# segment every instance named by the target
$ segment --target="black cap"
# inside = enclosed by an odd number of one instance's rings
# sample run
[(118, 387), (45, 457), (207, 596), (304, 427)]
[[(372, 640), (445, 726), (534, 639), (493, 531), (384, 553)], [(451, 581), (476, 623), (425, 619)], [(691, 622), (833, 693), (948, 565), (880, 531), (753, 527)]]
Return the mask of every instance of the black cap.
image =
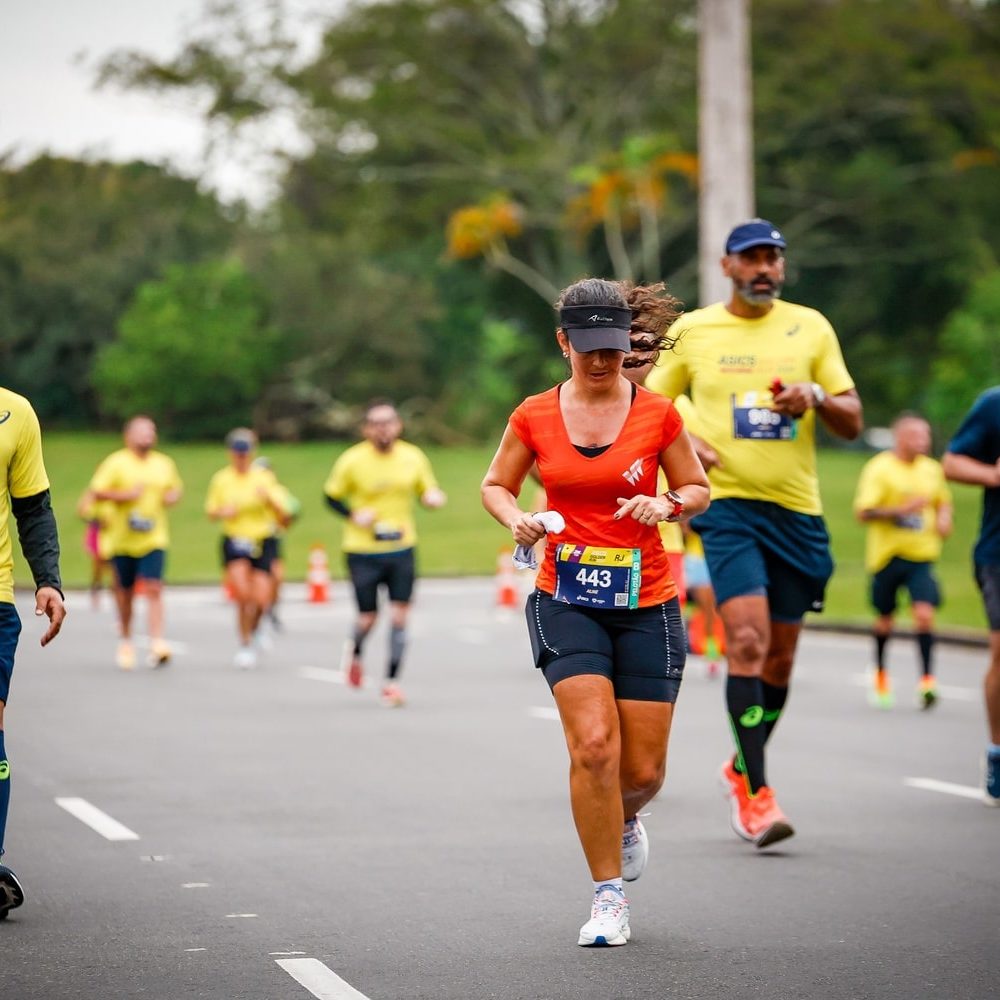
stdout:
[(599, 350), (615, 350), (627, 353), (631, 350), (630, 335), (632, 312), (630, 308), (602, 305), (576, 305), (562, 307), (559, 311), (560, 327), (565, 331), (574, 350), (583, 353)]

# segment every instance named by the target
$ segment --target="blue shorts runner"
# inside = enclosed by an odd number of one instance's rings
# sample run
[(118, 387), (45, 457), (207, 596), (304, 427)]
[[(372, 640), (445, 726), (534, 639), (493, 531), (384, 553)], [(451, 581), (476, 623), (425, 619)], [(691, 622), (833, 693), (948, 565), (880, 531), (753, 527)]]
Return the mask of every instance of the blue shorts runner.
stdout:
[(411, 600), (415, 582), (415, 550), (411, 548), (394, 552), (373, 554), (347, 553), (347, 566), (354, 588), (358, 612), (369, 613), (377, 610), (378, 589), (381, 584), (387, 588), (390, 602), (408, 604)]
[(976, 564), (975, 569), (975, 577), (981, 592), (988, 622), (991, 631), (1000, 631), (1000, 565), (992, 564), (982, 565)]
[(0, 702), (7, 703), (16, 649), (21, 629), (21, 622), (15, 606), (11, 603), (5, 602), (0, 602)]
[(161, 549), (155, 549), (139, 557), (123, 555), (116, 555), (111, 558), (120, 586), (125, 589), (133, 588), (138, 577), (148, 580), (162, 580), (165, 564), (165, 551)]
[(677, 697), (685, 666), (686, 640), (678, 599), (674, 598), (663, 604), (634, 609), (598, 609), (557, 601), (546, 592), (535, 590), (529, 597), (525, 609), (534, 660), (552, 689), (560, 681), (572, 676), (595, 675), (607, 677), (611, 682), (617, 699), (674, 703)]
[(791, 511), (773, 502), (734, 498), (714, 499), (708, 510), (692, 519), (691, 526), (701, 537), (718, 605), (737, 596), (767, 596), (771, 620), (790, 623), (800, 622), (806, 611), (823, 611), (825, 589), (834, 569), (827, 529), (823, 517)]
[(941, 603), (940, 589), (930, 562), (909, 560), (894, 556), (884, 567), (873, 575), (871, 583), (871, 602), (876, 611), (881, 615), (891, 615), (897, 609), (897, 595), (900, 588), (905, 587), (910, 595), (911, 603), (926, 603), (938, 608)]
[(224, 565), (240, 560), (248, 560), (254, 570), (270, 573), (272, 563), (278, 556), (278, 539), (274, 536), (258, 541), (238, 538), (222, 537), (222, 561)]

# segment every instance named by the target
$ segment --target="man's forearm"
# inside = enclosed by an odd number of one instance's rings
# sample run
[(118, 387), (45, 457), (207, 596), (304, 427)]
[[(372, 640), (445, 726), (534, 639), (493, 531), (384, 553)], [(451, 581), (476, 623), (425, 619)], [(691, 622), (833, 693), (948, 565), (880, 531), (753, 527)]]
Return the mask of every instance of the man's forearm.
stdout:
[(36, 589), (46, 586), (51, 587), (62, 593), (59, 560), (60, 552), (57, 525), (51, 506), (49, 490), (25, 498), (11, 498), (11, 508), (16, 522), (21, 549), (32, 573)]

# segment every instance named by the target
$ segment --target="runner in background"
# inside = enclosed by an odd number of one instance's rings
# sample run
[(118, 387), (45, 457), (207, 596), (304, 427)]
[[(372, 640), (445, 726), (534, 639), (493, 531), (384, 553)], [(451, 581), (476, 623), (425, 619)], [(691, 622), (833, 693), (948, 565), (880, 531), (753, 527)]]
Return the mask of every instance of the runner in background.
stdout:
[(894, 447), (871, 458), (862, 469), (854, 501), (855, 515), (866, 527), (865, 564), (871, 576), (870, 600), (878, 615), (873, 627), (875, 663), (871, 701), (878, 708), (891, 709), (894, 699), (886, 661), (886, 650), (892, 633), (899, 591), (905, 588), (909, 594), (920, 659), (921, 673), (916, 696), (920, 708), (931, 708), (938, 696), (932, 658), (934, 641), (935, 611), (941, 604), (940, 586), (934, 572), (934, 564), (940, 557), (943, 540), (952, 533), (952, 498), (940, 463), (931, 457), (931, 428), (925, 419), (914, 413), (901, 413), (892, 424)]

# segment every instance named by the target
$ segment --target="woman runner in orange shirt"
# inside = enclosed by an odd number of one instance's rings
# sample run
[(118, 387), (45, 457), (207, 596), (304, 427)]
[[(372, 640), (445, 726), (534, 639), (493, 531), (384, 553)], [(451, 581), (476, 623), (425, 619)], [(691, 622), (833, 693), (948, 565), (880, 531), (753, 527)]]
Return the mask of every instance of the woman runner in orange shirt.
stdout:
[[(629, 909), (621, 881), (638, 879), (645, 865), (649, 843), (637, 815), (662, 786), (673, 708), (684, 667), (685, 641), (677, 594), (656, 526), (662, 521), (690, 517), (709, 506), (709, 484), (672, 403), (631, 383), (622, 374), (622, 362), (630, 350), (631, 312), (617, 282), (588, 278), (565, 289), (558, 302), (560, 325), (555, 336), (571, 368), (571, 378), (546, 392), (526, 399), (512, 415), (482, 487), (484, 507), (511, 532), (516, 544), (530, 547), (546, 534), (538, 519), (518, 507), (517, 498), (529, 469), (536, 463), (550, 508), (563, 516), (565, 529), (547, 537), (545, 555), (526, 612), (535, 662), (549, 683), (561, 717), (570, 757), (570, 793), (573, 816), (595, 886), (590, 919), (580, 930), (579, 945), (622, 945), (630, 936)], [(658, 497), (655, 483), (662, 467), (671, 491)]]

